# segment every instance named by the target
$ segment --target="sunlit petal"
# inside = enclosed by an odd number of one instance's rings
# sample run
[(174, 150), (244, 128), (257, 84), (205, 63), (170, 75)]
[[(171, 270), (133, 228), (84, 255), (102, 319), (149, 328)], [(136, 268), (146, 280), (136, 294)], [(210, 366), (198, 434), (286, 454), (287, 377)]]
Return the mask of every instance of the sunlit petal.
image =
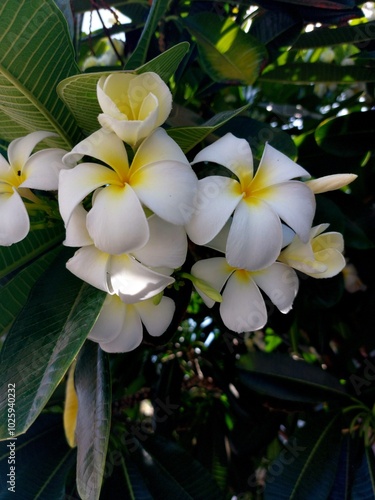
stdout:
[(234, 173), (240, 180), (246, 183), (252, 179), (253, 175), (253, 156), (248, 142), (244, 139), (237, 138), (232, 133), (228, 133), (216, 141), (199, 152), (192, 163), (193, 164), (200, 162), (212, 162), (224, 166)]
[(185, 225), (190, 219), (192, 213), (187, 209), (191, 206), (197, 187), (197, 179), (191, 167), (183, 163), (179, 163), (171, 160), (155, 163), (144, 167), (136, 172), (135, 176), (131, 176), (131, 184), (142, 203), (163, 219), (173, 224)]
[(134, 307), (140, 315), (142, 321), (150, 335), (155, 336), (161, 336), (167, 329), (172, 320), (175, 310), (175, 303), (170, 297), (163, 296), (159, 304), (155, 305), (152, 300), (147, 300), (134, 304)]
[(96, 321), (89, 334), (88, 338), (97, 342), (109, 342), (115, 339), (123, 332), (125, 324), (127, 307), (117, 295), (110, 295), (108, 294), (103, 304), (102, 308)]
[(280, 253), (282, 241), (282, 232), (280, 220), (273, 210), (265, 203), (261, 200), (254, 198), (249, 198), (245, 201), (241, 201), (235, 211), (232, 224), (229, 233), (227, 245), (227, 259), (230, 265), (241, 269), (256, 270), (261, 269), (268, 266), (274, 262)]
[(288, 313), (292, 307), (293, 302), (298, 290), (298, 278), (294, 270), (290, 267), (284, 264), (278, 263), (274, 263), (268, 268), (258, 272), (252, 273), (252, 277), (255, 282), (267, 295), (273, 304), (277, 306), (282, 313)]
[(145, 246), (137, 250), (132, 252), (135, 257), (144, 264), (151, 267), (167, 267), (175, 269), (181, 266), (185, 262), (187, 251), (187, 238), (186, 233), (183, 227), (171, 224), (167, 222), (155, 215), (151, 215), (147, 220), (149, 225), (150, 235), (149, 239)]
[(220, 312), (223, 322), (229, 329), (238, 333), (257, 330), (263, 327), (267, 320), (267, 313), (264, 300), (256, 284), (251, 278), (250, 273), (243, 271), (235, 271), (229, 279), (225, 287), (223, 294), (223, 299), (220, 305)]
[(145, 245), (149, 237), (149, 230), (146, 216), (137, 196), (128, 184), (123, 187), (115, 186), (109, 186), (99, 191), (95, 197), (92, 208), (89, 212), (87, 218), (87, 228), (92, 239), (97, 247), (104, 252), (112, 254), (117, 254), (128, 253)]
[(23, 169), (23, 177), (25, 180), (21, 183), (19, 187), (24, 187), (42, 190), (57, 190), (58, 188), (59, 174), (60, 170), (66, 167), (62, 161), (63, 156), (67, 153), (64, 149), (52, 148), (39, 151), (35, 153), (27, 159)]
[(232, 179), (220, 176), (210, 176), (202, 179), (198, 183), (198, 193), (195, 199), (191, 199), (186, 210), (190, 209), (192, 216), (190, 221), (186, 226), (186, 230), (189, 237), (192, 241), (200, 245), (203, 245), (211, 241), (222, 229), (243, 197), (239, 187), (239, 183)]
[(124, 304), (123, 305), (126, 309), (126, 313), (124, 327), (117, 337), (108, 342), (101, 342), (100, 345), (104, 351), (113, 353), (120, 352), (128, 352), (133, 350), (141, 344), (143, 336), (143, 327), (138, 313), (132, 305)]
[(64, 242), (63, 242), (65, 246), (76, 247), (88, 246), (94, 244), (87, 230), (86, 221), (87, 213), (82, 205), (78, 205), (74, 210), (66, 226), (66, 236)]
[(99, 164), (91, 163), (83, 163), (70, 170), (61, 170), (59, 177), (59, 189), (58, 196), (60, 213), (66, 225), (71, 215), (76, 206), (83, 201), (86, 196), (96, 189), (107, 184), (119, 184), (118, 175), (112, 170)]
[(312, 192), (304, 183), (297, 181), (290, 181), (266, 188), (259, 192), (259, 196), (270, 205), (283, 221), (291, 227), (299, 236), (303, 242), (307, 242), (309, 238), (312, 221), (315, 213), (315, 198)]
[(80, 248), (66, 264), (67, 269), (79, 278), (95, 287), (108, 293), (112, 293), (108, 286), (107, 277), (108, 273), (107, 273), (109, 262), (109, 255), (102, 252), (93, 245)]
[(51, 132), (43, 131), (37, 131), (29, 134), (23, 137), (14, 140), (9, 144), (7, 153), (10, 164), (15, 171), (22, 171), (24, 164), (31, 154), (36, 145), (44, 139), (48, 137), (57, 137), (57, 134)]
[(23, 240), (28, 234), (30, 227), (29, 217), (25, 206), (20, 196), (14, 188), (10, 192), (12, 193), (6, 192), (0, 194), (0, 246), (8, 246)]
[[(229, 265), (224, 257), (217, 257), (209, 259), (203, 260), (197, 262), (192, 266), (191, 273), (194, 276), (206, 282), (217, 291), (220, 292), (234, 269)], [(207, 296), (201, 289), (197, 288), (197, 290), (208, 307), (212, 307), (214, 303), (214, 300)]]
[(74, 147), (71, 152), (66, 154), (62, 160), (69, 166), (73, 166), (84, 156), (89, 156), (100, 160), (113, 168), (117, 172), (120, 179), (125, 180), (128, 170), (128, 159), (124, 143), (112, 132), (103, 129), (99, 129)]
[(111, 287), (113, 293), (119, 294), (124, 302), (130, 304), (153, 297), (165, 289), (166, 287), (174, 282), (174, 278), (164, 275), (146, 267), (130, 256), (126, 255), (120, 255), (118, 256), (112, 256), (109, 271)]
[(284, 182), (299, 177), (310, 177), (310, 174), (287, 156), (274, 148), (270, 144), (266, 144), (260, 164), (252, 183), (252, 190), (254, 191), (269, 186)]

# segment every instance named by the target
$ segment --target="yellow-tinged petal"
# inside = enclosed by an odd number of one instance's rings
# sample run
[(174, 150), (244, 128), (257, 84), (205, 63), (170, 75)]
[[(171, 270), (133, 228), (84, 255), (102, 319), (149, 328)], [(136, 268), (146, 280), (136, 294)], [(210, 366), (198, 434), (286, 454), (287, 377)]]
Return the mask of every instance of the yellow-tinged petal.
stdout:
[(65, 400), (63, 418), (63, 422), (65, 435), (68, 443), (70, 447), (74, 448), (76, 445), (75, 433), (77, 420), (78, 410), (78, 398), (75, 390), (74, 383), (74, 379), (75, 363), (74, 361), (69, 370), (66, 385)]
[(96, 247), (102, 251), (111, 254), (117, 254), (128, 253), (145, 245), (149, 238), (149, 229), (145, 213), (139, 200), (132, 188), (127, 184), (124, 186), (108, 186), (98, 192), (93, 201), (93, 206), (87, 216), (87, 229)]
[(330, 191), (339, 189), (349, 184), (355, 180), (358, 176), (354, 174), (334, 174), (307, 181), (305, 184), (311, 189), (313, 193), (318, 194)]
[(249, 272), (241, 270), (237, 270), (229, 278), (222, 295), (223, 299), (220, 305), (220, 312), (223, 322), (229, 329), (238, 333), (257, 330), (261, 328), (266, 324), (267, 318), (267, 312), (263, 297), (254, 281), (253, 281)]
[(336, 275), (343, 270), (346, 264), (345, 258), (343, 256), (338, 250), (332, 248), (328, 248), (321, 251), (315, 252), (315, 257), (317, 261), (325, 265), (326, 270), (320, 273), (305, 273), (311, 276), (318, 279), (323, 278), (328, 278), (332, 277)]
[(134, 307), (138, 313), (149, 334), (157, 337), (161, 335), (165, 332), (172, 320), (175, 310), (175, 303), (170, 297), (163, 296), (160, 302), (156, 306), (151, 299), (135, 303)]
[(8, 246), (23, 240), (28, 234), (30, 227), (29, 217), (24, 203), (15, 188), (11, 188), (10, 186), (4, 186), (8, 189), (3, 189), (0, 193), (0, 246)]
[(198, 191), (197, 196), (188, 203), (186, 210), (190, 210), (191, 216), (191, 220), (186, 226), (186, 230), (189, 237), (193, 242), (202, 245), (206, 244), (215, 238), (222, 229), (242, 199), (242, 195), (238, 181), (229, 178), (220, 176), (209, 176), (198, 181)]
[(112, 289), (109, 288), (108, 283), (108, 277), (109, 255), (102, 252), (93, 245), (80, 248), (71, 259), (69, 259), (66, 265), (67, 269), (79, 278), (95, 287), (108, 293), (113, 293)]
[(278, 216), (269, 206), (260, 199), (251, 197), (241, 201), (235, 211), (232, 224), (229, 232), (227, 244), (227, 259), (229, 264), (233, 267), (250, 270), (257, 270), (268, 266), (274, 262), (280, 253), (282, 241), (282, 234), (281, 223)]
[(316, 237), (312, 239), (312, 248), (314, 253), (318, 252), (322, 250), (331, 248), (336, 250), (342, 253), (344, 250), (344, 240), (343, 235), (337, 232), (328, 232), (323, 234), (320, 234)]

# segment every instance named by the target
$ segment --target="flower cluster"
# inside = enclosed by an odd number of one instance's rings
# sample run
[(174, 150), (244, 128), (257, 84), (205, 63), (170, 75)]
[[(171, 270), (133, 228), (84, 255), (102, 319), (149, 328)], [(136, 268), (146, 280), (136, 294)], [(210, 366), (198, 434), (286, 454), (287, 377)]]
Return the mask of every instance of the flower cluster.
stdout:
[[(355, 176), (341, 175), (311, 180), (307, 171), (267, 143), (256, 170), (249, 144), (229, 133), (199, 152), (191, 164), (178, 145), (162, 127), (172, 109), (172, 96), (166, 84), (153, 72), (138, 74), (119, 72), (100, 78), (97, 85), (97, 98), (102, 111), (98, 117), (100, 128), (69, 151), (46, 149), (30, 155), (36, 144), (52, 134), (45, 132), (35, 132), (10, 144), (8, 152), (9, 164), (0, 155), (0, 210), (2, 214), (0, 225), (0, 245), (9, 245), (24, 239), (30, 228), (28, 213), (31, 204), (39, 201), (31, 190), (58, 190), (59, 209), (66, 228), (65, 246), (79, 247), (66, 267), (79, 278), (107, 293), (103, 308), (89, 336), (108, 352), (122, 352), (134, 349), (141, 343), (144, 326), (150, 335), (159, 336), (169, 327), (175, 311), (175, 304), (163, 291), (175, 282), (174, 272), (186, 262), (189, 238), (194, 245), (214, 249), (220, 256), (196, 261), (189, 274), (185, 272), (179, 276), (189, 277), (208, 308), (220, 301), (219, 311), (226, 327), (237, 332), (261, 329), (268, 319), (264, 294), (283, 314), (290, 310), (298, 290), (297, 271), (316, 278), (327, 278), (339, 273), (345, 265), (342, 235), (326, 231), (328, 224), (312, 227), (315, 210), (315, 194), (343, 186), (354, 180)], [(208, 161), (226, 168), (228, 175), (211, 175), (198, 180), (193, 169)]]

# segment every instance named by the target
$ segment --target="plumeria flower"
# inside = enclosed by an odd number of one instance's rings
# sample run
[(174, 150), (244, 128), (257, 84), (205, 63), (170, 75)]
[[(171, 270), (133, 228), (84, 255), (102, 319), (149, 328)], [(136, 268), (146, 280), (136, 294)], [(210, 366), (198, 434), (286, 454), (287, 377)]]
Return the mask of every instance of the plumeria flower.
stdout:
[(343, 236), (337, 232), (330, 232), (322, 233), (328, 228), (329, 224), (321, 224), (310, 229), (309, 241), (304, 244), (296, 234), (292, 241), (287, 247), (283, 249), (278, 259), (280, 261), (309, 276), (316, 278), (327, 278), (335, 276), (344, 268), (346, 263), (342, 253), (344, 249), (344, 245)]
[(282, 232), (281, 219), (299, 235), (302, 241), (307, 242), (315, 209), (315, 198), (311, 190), (302, 182), (290, 179), (309, 176), (308, 172), (267, 143), (258, 169), (254, 175), (253, 159), (250, 147), (247, 141), (236, 137), (229, 133), (198, 153), (193, 162), (212, 162), (225, 166), (236, 178), (220, 176), (209, 176), (198, 181), (198, 194), (196, 198), (192, 218), (186, 227), (188, 235), (192, 241), (200, 245), (204, 245), (214, 238), (233, 214), (233, 218), (226, 247), (226, 257), (230, 265), (237, 268), (256, 270), (266, 268), (276, 260), (280, 252), (282, 243)]
[(120, 294), (124, 302), (133, 303), (150, 298), (160, 293), (176, 280), (170, 276), (174, 269), (180, 267), (185, 261), (187, 250), (187, 239), (183, 227), (174, 225), (166, 222), (155, 215), (150, 216), (148, 220), (150, 231), (150, 237), (146, 245), (141, 249), (130, 254), (112, 255), (101, 251), (94, 246), (86, 228), (85, 221), (87, 214), (82, 206), (77, 206), (68, 224), (64, 244), (68, 246), (82, 246), (66, 264), (67, 268), (75, 275), (93, 286), (110, 294)]
[(330, 191), (339, 189), (349, 184), (355, 180), (358, 176), (354, 174), (333, 174), (319, 178), (306, 181), (305, 184), (311, 189), (314, 194), (318, 194)]
[(98, 249), (109, 254), (119, 254), (128, 253), (143, 247), (147, 242), (150, 235), (145, 208), (171, 224), (183, 225), (188, 222), (190, 215), (184, 207), (194, 196), (197, 185), (197, 178), (181, 149), (167, 134), (163, 129), (158, 128), (140, 145), (130, 166), (124, 144), (114, 133), (100, 129), (77, 145), (64, 158), (64, 162), (71, 165), (77, 162), (84, 154), (103, 161), (108, 166), (91, 162), (80, 163), (71, 170), (62, 171), (59, 184), (59, 205), (62, 218), (67, 226), (74, 209), (93, 191), (92, 206), (88, 213), (86, 224), (91, 238)]
[[(222, 320), (227, 328), (238, 333), (257, 330), (263, 328), (267, 321), (267, 308), (260, 289), (267, 295), (272, 303), (283, 313), (289, 312), (292, 307), (293, 302), (298, 290), (298, 279), (294, 270), (286, 264), (275, 262), (261, 270), (253, 271), (231, 266), (225, 257), (216, 257), (195, 262), (191, 270), (191, 274), (219, 292), (222, 291), (222, 297), (219, 309)], [(206, 286), (201, 287), (200, 282), (193, 279), (193, 284), (207, 306), (212, 307), (214, 303), (212, 292), (208, 295)], [(220, 235), (227, 232), (227, 224), (222, 233), (211, 242), (207, 246), (223, 252), (225, 248), (225, 238)]]
[(150, 335), (156, 337), (161, 335), (165, 332), (172, 320), (175, 309), (174, 301), (171, 298), (163, 296), (160, 302), (156, 305), (152, 300), (147, 300), (131, 304), (124, 303), (121, 299), (121, 295), (108, 295), (105, 300), (102, 308), (97, 320), (89, 334), (88, 338), (99, 343), (101, 348), (107, 352), (129, 352), (139, 346), (142, 341), (143, 335), (143, 324)]
[(101, 126), (115, 133), (125, 142), (134, 148), (156, 128), (162, 125), (170, 114), (172, 107), (172, 95), (168, 87), (156, 73), (148, 72), (138, 75), (131, 73), (116, 72), (108, 76), (102, 76), (99, 80), (97, 86), (97, 98), (103, 113), (99, 114), (98, 119)]
[(20, 241), (26, 237), (30, 229), (30, 222), (27, 208), (23, 200), (27, 200), (27, 202), (40, 203), (39, 199), (34, 195), (30, 189), (47, 190), (56, 190), (58, 186), (58, 176), (60, 169), (64, 167), (62, 158), (67, 152), (56, 148), (47, 149), (31, 154), (36, 145), (47, 137), (57, 136), (53, 133), (44, 131), (36, 131), (24, 137), (13, 140), (8, 146), (8, 154), (9, 164), (0, 154), (0, 245), (7, 246)]

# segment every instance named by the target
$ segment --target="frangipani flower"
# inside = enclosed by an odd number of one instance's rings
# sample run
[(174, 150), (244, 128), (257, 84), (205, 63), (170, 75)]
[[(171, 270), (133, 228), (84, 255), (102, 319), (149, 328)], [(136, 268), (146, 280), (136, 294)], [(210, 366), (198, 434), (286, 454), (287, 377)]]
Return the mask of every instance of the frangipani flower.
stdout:
[[(289, 312), (292, 307), (293, 302), (298, 290), (298, 279), (296, 273), (287, 265), (275, 262), (265, 269), (254, 271), (248, 271), (230, 266), (224, 257), (216, 257), (211, 259), (201, 260), (194, 264), (191, 271), (192, 275), (206, 282), (215, 289), (220, 291), (224, 288), (219, 309), (221, 317), (227, 328), (238, 333), (257, 330), (263, 328), (267, 321), (267, 310), (264, 299), (260, 291), (262, 289), (275, 306), (283, 313)], [(212, 307), (215, 302), (196, 286), (198, 292), (208, 307)]]
[(139, 346), (142, 341), (143, 335), (143, 322), (149, 334), (156, 337), (161, 335), (165, 332), (172, 320), (175, 309), (174, 301), (168, 297), (163, 296), (160, 302), (156, 306), (151, 299), (131, 304), (124, 303), (118, 295), (108, 295), (97, 320), (89, 334), (88, 338), (99, 343), (101, 348), (107, 352), (127, 352), (132, 350)]
[(182, 226), (177, 226), (166, 222), (155, 215), (149, 217), (150, 238), (147, 244), (141, 249), (130, 254), (112, 255), (101, 251), (94, 246), (85, 227), (86, 211), (79, 205), (74, 212), (68, 224), (65, 245), (70, 246), (82, 246), (66, 264), (67, 268), (78, 277), (99, 289), (111, 294), (120, 294), (124, 303), (133, 303), (150, 298), (161, 292), (175, 280), (170, 276), (174, 269), (181, 266), (185, 260), (187, 251), (187, 237)]
[(138, 75), (131, 73), (123, 73), (117, 72), (107, 76), (102, 76), (99, 80), (97, 86), (97, 98), (103, 113), (98, 115), (98, 119), (101, 126), (113, 132), (120, 138), (134, 148), (156, 128), (162, 125), (170, 114), (172, 107), (172, 96), (168, 87), (156, 73), (148, 72)]
[(335, 276), (344, 268), (346, 263), (342, 253), (344, 249), (344, 245), (343, 236), (337, 232), (329, 232), (322, 234), (330, 224), (321, 224), (311, 229), (308, 243), (303, 243), (296, 234), (292, 241), (281, 253), (278, 260), (309, 276), (316, 278), (327, 278)]
[(158, 128), (140, 145), (130, 166), (124, 144), (115, 134), (101, 129), (80, 143), (63, 158), (67, 164), (76, 162), (85, 154), (105, 162), (109, 167), (96, 163), (81, 163), (71, 170), (61, 172), (59, 187), (59, 205), (62, 218), (67, 226), (73, 212), (86, 196), (93, 192), (92, 207), (88, 213), (86, 223), (89, 235), (98, 249), (109, 254), (119, 254), (128, 253), (143, 247), (147, 242), (150, 235), (144, 206), (171, 224), (183, 225), (188, 222), (190, 215), (183, 207), (190, 203), (196, 191), (197, 178), (181, 149), (167, 134), (163, 129)]
[(186, 227), (188, 235), (192, 241), (200, 245), (204, 245), (214, 238), (233, 213), (233, 220), (229, 233), (226, 249), (226, 257), (230, 265), (237, 268), (256, 270), (265, 268), (274, 262), (280, 253), (282, 242), (282, 232), (281, 219), (293, 229), (303, 241), (307, 241), (315, 209), (315, 199), (311, 190), (304, 183), (290, 179), (298, 177), (309, 176), (308, 172), (267, 143), (258, 169), (254, 176), (253, 161), (250, 147), (246, 140), (237, 138), (229, 133), (211, 145), (202, 150), (195, 158), (193, 163), (207, 161), (223, 165), (235, 175), (237, 179), (220, 176), (209, 176), (198, 181), (198, 195), (195, 201), (195, 209), (190, 222)]
[(62, 158), (67, 152), (56, 148), (47, 149), (31, 154), (36, 145), (47, 137), (56, 136), (53, 132), (38, 131), (31, 133), (24, 137), (13, 140), (9, 145), (8, 150), (9, 164), (0, 154), (0, 245), (7, 246), (20, 241), (26, 237), (30, 229), (30, 222), (27, 209), (22, 198), (35, 202), (39, 202), (38, 198), (29, 189), (48, 190), (56, 190), (58, 186), (58, 176), (60, 169), (64, 167)]
[(358, 176), (355, 174), (333, 174), (319, 178), (306, 181), (305, 184), (311, 189), (313, 193), (318, 194), (330, 191), (339, 189), (349, 184), (355, 180)]

